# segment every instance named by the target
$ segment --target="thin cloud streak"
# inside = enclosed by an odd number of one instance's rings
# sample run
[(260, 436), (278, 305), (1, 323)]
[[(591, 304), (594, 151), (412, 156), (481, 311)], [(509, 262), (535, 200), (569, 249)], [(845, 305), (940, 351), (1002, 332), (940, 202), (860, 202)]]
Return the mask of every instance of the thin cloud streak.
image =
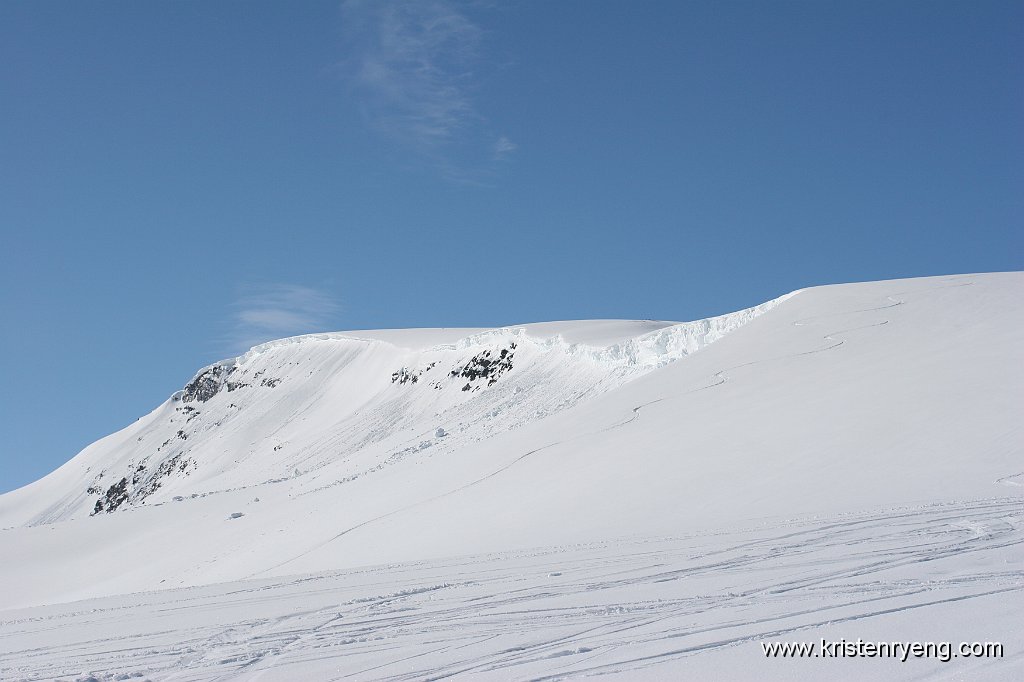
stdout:
[(357, 97), (368, 124), (375, 130), (413, 152), (444, 173), (457, 175), (468, 165), (463, 157), (481, 157), (507, 155), (516, 147), (506, 138), (499, 139), (500, 151), (485, 130), (485, 121), (478, 111), (471, 94), (477, 80), (476, 68), (480, 65), (480, 46), (484, 32), (452, 3), (445, 0), (410, 1), (406, 0), (379, 1), (349, 0), (343, 4), (343, 14), (353, 51), (344, 71)]
[(294, 284), (279, 283), (245, 286), (232, 306), (234, 310), (231, 316), (232, 331), (223, 339), (231, 352), (240, 352), (260, 343), (280, 338), (327, 330), (340, 310), (338, 303), (326, 292), (310, 287)]
[(506, 136), (502, 136), (494, 143), (494, 152), (495, 158), (502, 159), (517, 149), (517, 145), (510, 140)]

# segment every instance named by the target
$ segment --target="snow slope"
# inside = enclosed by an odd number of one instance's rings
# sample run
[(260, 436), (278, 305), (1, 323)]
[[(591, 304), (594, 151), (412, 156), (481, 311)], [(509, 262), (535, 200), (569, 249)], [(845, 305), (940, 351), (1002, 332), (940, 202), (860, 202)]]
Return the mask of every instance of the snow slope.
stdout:
[[(1009, 680), (1022, 671), (1024, 637), (1012, 614), (1022, 603), (1024, 456), (1020, 410), (1024, 393), (1024, 274), (998, 273), (807, 288), (748, 310), (693, 323), (602, 321), (545, 323), (490, 330), (392, 330), (313, 335), (272, 342), (201, 371), (183, 390), (131, 426), (92, 445), (50, 476), (0, 498), (0, 677), (40, 679), (99, 670), (118, 675), (114, 643), (129, 636), (153, 653), (142, 674), (189, 679), (331, 677), (416, 679), (455, 672), (513, 680), (577, 674), (732, 677), (831, 673), (806, 660), (768, 667), (753, 642), (776, 633), (829, 631), (848, 621), (885, 636), (1003, 638), (1008, 656), (969, 664)], [(187, 602), (205, 616), (167, 623), (163, 614), (169, 603)], [(860, 678), (906, 671), (876, 660), (856, 669)], [(914, 676), (976, 669), (921, 665)], [(412, 635), (433, 622), (438, 639)], [(174, 648), (189, 630), (192, 653)]]

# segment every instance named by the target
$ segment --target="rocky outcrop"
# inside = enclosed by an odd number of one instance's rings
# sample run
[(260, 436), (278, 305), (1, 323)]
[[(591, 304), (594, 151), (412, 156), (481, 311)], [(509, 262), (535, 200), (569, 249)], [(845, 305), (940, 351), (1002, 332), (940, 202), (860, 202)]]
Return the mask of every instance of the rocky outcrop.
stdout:
[(235, 368), (215, 365), (199, 373), (193, 380), (186, 385), (181, 394), (180, 400), (186, 403), (195, 401), (206, 402), (215, 396), (221, 389), (227, 376), (231, 374)]
[(474, 382), (486, 380), (486, 385), (490, 386), (497, 382), (500, 376), (511, 369), (516, 345), (513, 341), (507, 348), (496, 349), (492, 354), (492, 350), (486, 350), (474, 356), (465, 364), (452, 370), (449, 376), (468, 379), (461, 391), (470, 391), (480, 386), (474, 386)]
[[(254, 385), (248, 381), (243, 381), (245, 372), (235, 381), (228, 380), (239, 368), (234, 365), (214, 365), (202, 371), (191, 381), (174, 398), (184, 403), (199, 402), (207, 402), (223, 390), (230, 393)], [(273, 388), (280, 384), (281, 378), (264, 377), (260, 380), (259, 386)], [(252, 377), (253, 381), (261, 376), (264, 372), (259, 372)]]
[(188, 475), (195, 467), (195, 461), (179, 453), (164, 460), (153, 471), (149, 471), (146, 460), (130, 467), (129, 475), (123, 477), (103, 491), (98, 482), (103, 476), (102, 472), (94, 483), (87, 491), (88, 495), (102, 493), (95, 503), (92, 514), (112, 512), (125, 505), (130, 505), (141, 502), (158, 490), (169, 476), (176, 474)]
[[(444, 379), (457, 381), (466, 380), (460, 390), (465, 391), (477, 390), (483, 385), (490, 386), (496, 383), (502, 375), (512, 369), (515, 350), (518, 346), (512, 341), (507, 347), (500, 347), (481, 351), (462, 364), (458, 365), (448, 373), (447, 378), (443, 375), (429, 384), (432, 388), (440, 389), (453, 382)], [(391, 374), (391, 383), (401, 385), (414, 384), (418, 383), (423, 374), (436, 366), (436, 360), (423, 369), (414, 369), (403, 367)]]
[(95, 504), (93, 514), (104, 512), (111, 512), (115, 510), (125, 502), (128, 498), (128, 479), (123, 477), (116, 483), (110, 486), (102, 497), (97, 500)]
[(423, 369), (419, 370), (403, 367), (391, 375), (391, 381), (400, 385), (410, 384), (414, 384), (418, 382), (420, 377), (426, 372), (435, 367), (436, 362), (431, 362), (428, 366)]

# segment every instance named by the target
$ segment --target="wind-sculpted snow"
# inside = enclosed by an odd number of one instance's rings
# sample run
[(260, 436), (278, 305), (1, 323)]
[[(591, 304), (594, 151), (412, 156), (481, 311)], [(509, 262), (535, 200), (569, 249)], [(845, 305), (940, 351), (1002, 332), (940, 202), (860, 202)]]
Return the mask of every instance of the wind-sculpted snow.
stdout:
[(657, 368), (691, 354), (722, 338), (787, 300), (800, 292), (794, 292), (748, 309), (708, 319), (669, 326), (607, 347), (600, 348), (582, 344), (567, 344), (559, 337), (547, 343), (562, 346), (567, 354), (574, 357), (586, 358), (605, 365), (644, 371)]
[(611, 368), (629, 368), (635, 371), (648, 371), (684, 357), (722, 338), (799, 293), (793, 292), (754, 307), (728, 314), (697, 321), (673, 324), (606, 346), (597, 346), (587, 343), (568, 343), (561, 334), (539, 337), (531, 334), (531, 325), (486, 331), (461, 339), (455, 343), (436, 347), (436, 350), (465, 350), (477, 347), (497, 345), (510, 338), (522, 343), (527, 343), (542, 351), (558, 351), (571, 358), (596, 362)]
[[(692, 323), (593, 321), (523, 325), (487, 330), (393, 330), (311, 335), (273, 342), (199, 370), (171, 399), (129, 427), (90, 446), (51, 476), (0, 498), (0, 679), (139, 675), (153, 679), (436, 679), (548, 679), (608, 674), (627, 679), (915, 678), (977, 676), (1015, 680), (1021, 676), (1022, 478), (1024, 371), (1024, 274), (1002, 273), (816, 287), (737, 313)], [(760, 640), (811, 641), (822, 637), (1003, 642), (1006, 658), (942, 663), (867, 660), (770, 662), (761, 654)]]

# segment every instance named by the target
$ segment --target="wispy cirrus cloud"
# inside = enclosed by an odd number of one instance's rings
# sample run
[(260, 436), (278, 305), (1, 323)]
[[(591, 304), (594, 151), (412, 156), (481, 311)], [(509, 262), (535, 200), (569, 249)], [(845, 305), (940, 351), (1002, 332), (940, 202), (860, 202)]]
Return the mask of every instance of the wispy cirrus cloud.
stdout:
[(351, 50), (344, 72), (358, 99), (366, 120), (373, 129), (450, 174), (456, 175), (490, 156), (506, 156), (516, 148), (508, 138), (490, 133), (473, 97), (478, 78), (477, 70), (481, 63), (481, 43), (485, 33), (456, 4), (447, 0), (347, 0), (342, 7)]
[(504, 158), (517, 149), (517, 145), (504, 136), (500, 136), (493, 146), (494, 157), (499, 159)]
[(329, 330), (341, 307), (329, 293), (318, 289), (294, 284), (276, 283), (242, 286), (232, 306), (231, 330), (223, 340), (232, 352), (244, 350), (254, 345), (278, 338)]

